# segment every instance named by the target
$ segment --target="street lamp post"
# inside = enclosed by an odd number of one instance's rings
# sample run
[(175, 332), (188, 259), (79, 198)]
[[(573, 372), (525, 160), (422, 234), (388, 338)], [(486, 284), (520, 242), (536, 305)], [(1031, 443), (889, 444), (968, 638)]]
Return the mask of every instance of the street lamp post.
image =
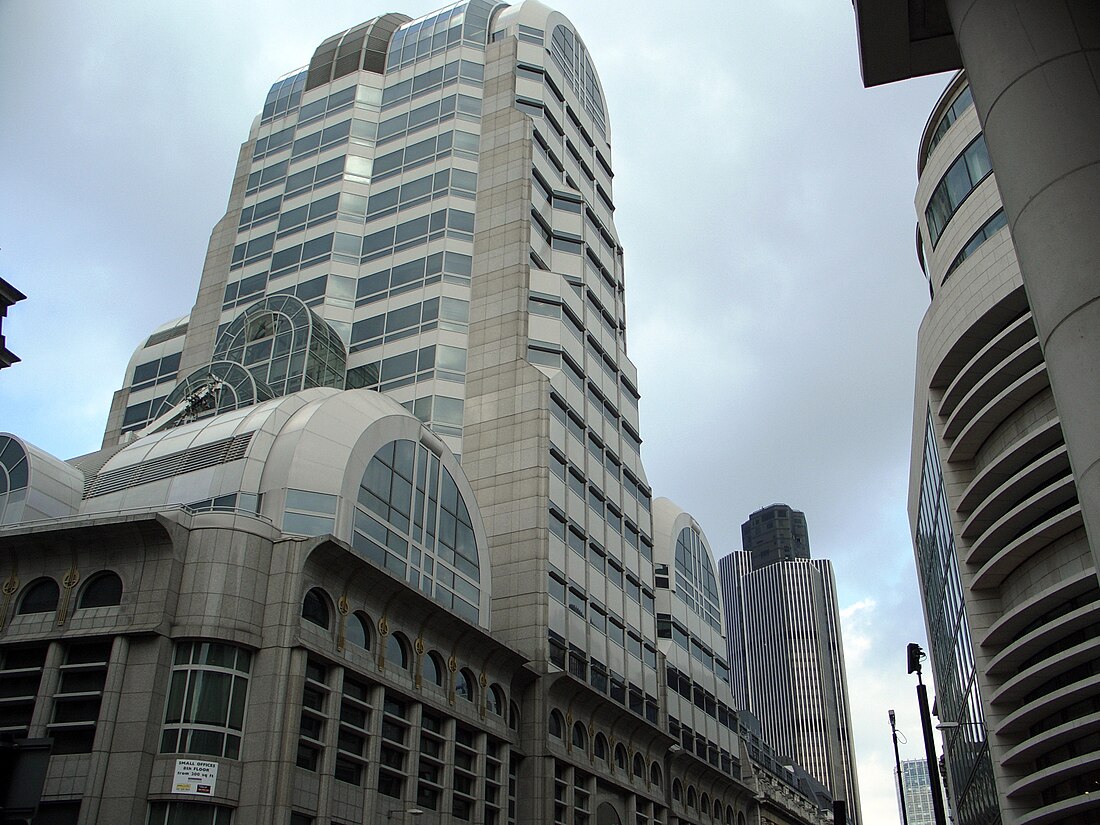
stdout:
[(898, 791), (901, 804), (902, 825), (908, 825), (908, 821), (905, 800), (904, 785), (898, 746), (898, 738), (896, 726), (896, 719), (894, 710), (890, 709), (888, 713), (892, 734), (893, 745), (895, 756), (897, 782), (898, 784)]
[(921, 660), (926, 655), (917, 643), (910, 643), (907, 647), (908, 673), (917, 673), (918, 679), (917, 692), (926, 752), (927, 768), (931, 790), (934, 819), (937, 825), (946, 825), (945, 815), (935, 745), (927, 696), (927, 691), (921, 677)]

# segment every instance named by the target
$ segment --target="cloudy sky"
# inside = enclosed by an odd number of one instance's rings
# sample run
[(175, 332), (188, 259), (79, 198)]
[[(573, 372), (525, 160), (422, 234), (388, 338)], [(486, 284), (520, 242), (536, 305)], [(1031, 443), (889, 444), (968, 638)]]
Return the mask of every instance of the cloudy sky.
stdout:
[[(739, 524), (755, 509), (780, 500), (807, 512), (813, 555), (832, 559), (837, 571), (863, 808), (867, 823), (897, 823), (887, 710), (894, 707), (909, 741), (902, 758), (922, 756), (913, 680), (904, 671), (904, 644), (924, 640), (906, 511), (915, 334), (929, 297), (914, 255), (915, 154), (926, 117), (948, 78), (941, 76), (865, 91), (860, 81), (853, 14), (850, 0), (697, 3), (680, 8), (650, 0), (556, 0), (591, 49), (605, 89), (613, 132), (617, 226), (627, 255), (628, 341), (641, 383), (643, 455), (654, 494), (670, 497), (698, 518), (719, 555), (740, 548)], [(439, 6), (441, 0), (413, 0), (379, 7), (368, 0), (224, 2), (0, 0), (0, 274), (30, 296), (11, 311), (2, 328), (22, 363), (0, 374), (0, 424), (61, 458), (97, 449), (111, 400), (133, 348), (158, 324), (190, 310), (211, 228), (224, 210), (238, 149), (274, 78), (305, 63), (322, 38), (391, 9), (417, 16)]]

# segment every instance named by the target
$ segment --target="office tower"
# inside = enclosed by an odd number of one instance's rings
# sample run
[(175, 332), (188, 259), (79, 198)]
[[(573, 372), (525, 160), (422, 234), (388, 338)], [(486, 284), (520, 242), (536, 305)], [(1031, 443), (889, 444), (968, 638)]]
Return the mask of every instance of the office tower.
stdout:
[(1093, 782), (1081, 768), (1081, 757), (1098, 752), (1088, 725), (1095, 711), (1090, 700), (1100, 631), (1094, 621), (1100, 596), (1072, 455), (1064, 437), (1062, 416), (998, 190), (998, 169), (992, 166), (966, 74), (953, 80), (931, 115), (921, 146), (917, 200), (923, 263), (933, 297), (918, 336), (918, 373), (909, 501), (940, 704), (953, 794), (962, 821), (990, 822), (992, 789), (983, 753), (986, 737), (1004, 822), (1031, 822), (1056, 814), (1060, 823), (1094, 819)]
[[(637, 376), (627, 356), (622, 255), (612, 219), (610, 119), (593, 62), (569, 20), (534, 0), (514, 5), (465, 0), (416, 20), (388, 13), (323, 41), (307, 66), (277, 80), (242, 147), (225, 216), (215, 225), (192, 311), (155, 329), (131, 358), (99, 451), (64, 463), (11, 435), (0, 441), (0, 477), (12, 480), (1, 522), (0, 700), (5, 728), (19, 738), (54, 738), (44, 797), (49, 822), (341, 823), (419, 818), (418, 822), (670, 825), (682, 821), (819, 825), (831, 802), (739, 727), (723, 657), (713, 559), (694, 521), (685, 537), (679, 514), (655, 533), (650, 490), (640, 459)], [(675, 567), (683, 541), (693, 555), (688, 580), (665, 578), (659, 633), (656, 564)], [(679, 675), (676, 717), (670, 717), (665, 679), (673, 664)]]
[(931, 786), (926, 759), (912, 759), (901, 761), (900, 788), (898, 803), (900, 811), (904, 810), (905, 817), (902, 821), (910, 825), (936, 825), (933, 808)]
[(749, 552), (754, 570), (781, 560), (810, 559), (808, 531), (804, 514), (779, 503), (753, 513), (741, 528), (743, 550)]
[(808, 534), (803, 514), (779, 503), (753, 513), (742, 527), (742, 535), (754, 538), (751, 551), (736, 551), (721, 559), (719, 567), (727, 609), (726, 633), (730, 665), (743, 671), (730, 677), (742, 707), (759, 719), (764, 741), (803, 767), (816, 779), (831, 789), (834, 797), (847, 800), (849, 821), (861, 822), (859, 795), (833, 566), (828, 560), (808, 558)]

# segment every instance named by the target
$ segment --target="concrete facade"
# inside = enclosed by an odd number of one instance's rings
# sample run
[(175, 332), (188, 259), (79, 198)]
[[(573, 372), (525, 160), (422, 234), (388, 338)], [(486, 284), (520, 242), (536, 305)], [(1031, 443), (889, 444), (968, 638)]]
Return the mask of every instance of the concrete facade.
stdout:
[[(917, 201), (924, 262), (933, 298), (919, 333), (910, 506), (936, 678), (952, 794), (963, 822), (990, 822), (992, 787), (982, 778), (990, 769), (1004, 823), (1088, 822), (1096, 815), (1089, 766), (1096, 757), (1094, 684), (1100, 646), (1096, 617), (1100, 595), (1075, 472), (1042, 346), (998, 190), (999, 172), (991, 158), (974, 160), (985, 141), (964, 74), (950, 84), (932, 115), (922, 143)], [(953, 551), (957, 570), (938, 575), (937, 556)], [(971, 171), (964, 182), (959, 163)]]
[[(39, 821), (302, 825), (412, 819), (422, 823), (597, 825), (815, 825), (828, 821), (829, 796), (807, 786), (734, 711), (716, 600), (704, 614), (671, 595), (687, 592), (656, 576), (657, 560), (668, 568), (679, 533), (655, 529), (653, 496), (641, 463), (638, 376), (626, 353), (625, 280), (613, 217), (610, 122), (593, 60), (569, 20), (534, 0), (516, 5), (466, 0), (414, 20), (396, 13), (374, 18), (323, 41), (307, 65), (276, 80), (241, 149), (226, 213), (214, 227), (192, 312), (158, 327), (134, 352), (98, 452), (63, 462), (10, 435), (0, 451), (0, 469), (17, 482), (0, 502), (0, 559), (6, 575), (0, 638), (0, 726), (16, 739), (50, 737), (54, 744)], [(217, 773), (191, 783), (184, 765)], [(694, 634), (679, 646), (673, 622)]]

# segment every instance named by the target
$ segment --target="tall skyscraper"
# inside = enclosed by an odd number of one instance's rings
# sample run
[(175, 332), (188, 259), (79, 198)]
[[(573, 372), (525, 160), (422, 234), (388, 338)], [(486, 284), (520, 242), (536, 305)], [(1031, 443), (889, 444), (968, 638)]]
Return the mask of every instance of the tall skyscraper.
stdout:
[(923, 4), (918, 13), (904, 3), (856, 4), (864, 78), (868, 85), (956, 67), (967, 71), (953, 79), (928, 121), (918, 158), (918, 251), (933, 298), (920, 330), (910, 505), (952, 791), (961, 822), (996, 822), (995, 797), (1004, 823), (1091, 823), (1099, 813), (1095, 737), (1098, 604), (1100, 430), (1095, 426), (1100, 344), (1097, 216), (1094, 197), (1100, 100), (1095, 83), (1080, 74), (1100, 30), (1092, 2), (1021, 4), (945, 0)]
[(901, 761), (900, 787), (898, 802), (900, 811), (904, 810), (905, 814), (904, 822), (908, 825), (936, 825), (932, 800), (932, 792), (927, 763), (923, 758)]
[(53, 823), (344, 823), (389, 820), (419, 810), (422, 823), (664, 825), (683, 821), (820, 825), (832, 802), (741, 727), (733, 704), (714, 558), (697, 522), (671, 502), (654, 503), (641, 461), (637, 374), (627, 355), (622, 253), (613, 224), (610, 120), (595, 66), (570, 21), (535, 0), (516, 4), (465, 0), (416, 20), (388, 13), (325, 40), (306, 66), (276, 81), (240, 152), (226, 215), (215, 225), (192, 312), (156, 328), (135, 352), (113, 404), (101, 451), (64, 462), (11, 435), (0, 436), (0, 556), (7, 564), (0, 615), (0, 706), (8, 733), (55, 741), (42, 816)]
[(742, 526), (742, 536), (751, 541), (751, 550), (736, 551), (719, 560), (723, 596), (727, 606), (726, 633), (730, 664), (741, 671), (731, 678), (739, 706), (759, 718), (763, 738), (779, 753), (788, 756), (848, 803), (849, 821), (862, 822), (835, 583), (831, 562), (809, 558), (809, 540), (804, 514), (779, 503), (754, 512)]

